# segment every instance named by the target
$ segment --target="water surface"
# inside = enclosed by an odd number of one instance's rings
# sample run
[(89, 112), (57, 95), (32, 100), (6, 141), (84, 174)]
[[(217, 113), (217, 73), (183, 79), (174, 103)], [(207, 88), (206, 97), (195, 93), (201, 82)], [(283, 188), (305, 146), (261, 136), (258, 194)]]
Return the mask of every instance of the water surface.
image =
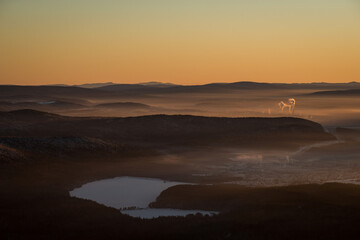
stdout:
[(109, 207), (120, 209), (122, 213), (135, 217), (146, 218), (153, 218), (161, 216), (185, 216), (189, 214), (193, 214), (212, 215), (217, 213), (215, 212), (196, 210), (165, 209), (149, 208), (148, 207), (151, 202), (154, 202), (161, 192), (172, 186), (183, 184), (190, 184), (188, 183), (165, 181), (160, 179), (129, 177), (117, 177), (117, 178), (101, 180), (85, 184), (79, 188), (77, 188), (70, 192), (70, 196), (85, 199), (92, 200)]
[(128, 177), (117, 177), (117, 178), (101, 180), (88, 183), (70, 192), (70, 196), (78, 197), (79, 198), (92, 200), (109, 207), (117, 208), (117, 209), (133, 207), (140, 208), (145, 208), (159, 196), (162, 191), (170, 187), (187, 183), (164, 181), (159, 179)]

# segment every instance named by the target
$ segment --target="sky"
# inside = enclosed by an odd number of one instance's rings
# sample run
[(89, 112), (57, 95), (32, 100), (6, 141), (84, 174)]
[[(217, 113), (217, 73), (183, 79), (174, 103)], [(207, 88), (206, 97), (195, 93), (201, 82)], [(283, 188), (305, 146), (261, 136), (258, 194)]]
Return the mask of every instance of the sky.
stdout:
[(6, 0), (0, 0), (0, 84), (18, 84), (27, 85), (50, 84), (76, 84), (102, 82), (133, 83), (155, 81), (182, 84), (202, 84), (212, 82), (256, 81), (261, 82), (341, 82), (360, 81), (360, 0), (186, 0)]

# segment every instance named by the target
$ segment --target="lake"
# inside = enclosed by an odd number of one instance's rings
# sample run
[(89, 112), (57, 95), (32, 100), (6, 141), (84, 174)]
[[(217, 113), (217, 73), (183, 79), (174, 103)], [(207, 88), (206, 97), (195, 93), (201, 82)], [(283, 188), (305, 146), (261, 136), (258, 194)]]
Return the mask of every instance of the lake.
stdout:
[(164, 216), (185, 216), (191, 214), (213, 215), (218, 213), (212, 211), (192, 210), (170, 209), (166, 209), (150, 208), (148, 207), (151, 202), (154, 202), (161, 192), (170, 187), (182, 184), (189, 184), (189, 183), (166, 181), (159, 179), (132, 177), (116, 177), (118, 178), (106, 179), (92, 182), (85, 184), (79, 188), (70, 191), (70, 196), (85, 199), (92, 200), (109, 207), (120, 209), (122, 213), (126, 214), (130, 216), (148, 219)]

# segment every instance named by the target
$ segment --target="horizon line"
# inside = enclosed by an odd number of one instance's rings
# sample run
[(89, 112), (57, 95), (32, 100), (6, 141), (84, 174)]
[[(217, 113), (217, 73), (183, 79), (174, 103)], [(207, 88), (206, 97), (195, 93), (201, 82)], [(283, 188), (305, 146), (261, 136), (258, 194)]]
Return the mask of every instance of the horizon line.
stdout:
[[(267, 82), (247, 81), (225, 82), (210, 82), (202, 84), (179, 84), (168, 82), (163, 82), (151, 81), (147, 82), (129, 83), (123, 83), (113, 82), (109, 81), (111, 82), (88, 82), (80, 84), (71, 84), (73, 85), (61, 83), (47, 84), (0, 84), (0, 86), (41, 86), (74, 87), (80, 87), (84, 85), (106, 84), (113, 85), (143, 85), (151, 83), (156, 84), (170, 85), (169, 86), (169, 87), (174, 86), (201, 86), (213, 84), (223, 84), (246, 83), (267, 84), (282, 85), (280, 84), (285, 85), (318, 84), (360, 84), (360, 82), (358, 81), (340, 82)], [(147, 85), (150, 86), (152, 85)]]

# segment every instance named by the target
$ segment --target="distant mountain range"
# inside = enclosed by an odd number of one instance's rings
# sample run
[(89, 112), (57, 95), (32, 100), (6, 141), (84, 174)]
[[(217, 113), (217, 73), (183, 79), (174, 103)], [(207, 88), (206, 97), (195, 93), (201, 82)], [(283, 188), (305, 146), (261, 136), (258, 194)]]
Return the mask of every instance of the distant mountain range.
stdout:
[(48, 86), (57, 86), (68, 87), (72, 86), (73, 87), (92, 88), (97, 88), (115, 85), (139, 85), (144, 86), (159, 87), (163, 87), (180, 86), (175, 84), (170, 83), (166, 83), (158, 82), (152, 81), (154, 82), (146, 82), (135, 84), (120, 84), (111, 82), (97, 83), (88, 83), (77, 85), (73, 85), (61, 84), (45, 85)]
[(140, 88), (168, 88), (191, 89), (197, 89), (202, 88), (206, 89), (217, 88), (242, 88), (246, 89), (253, 88), (270, 88), (293, 89), (343, 89), (360, 88), (360, 82), (336, 83), (319, 82), (307, 83), (265, 83), (261, 82), (241, 81), (242, 82), (224, 83), (212, 83), (200, 85), (182, 85), (169, 83), (155, 82), (147, 82), (132, 84), (122, 84), (110, 82), (98, 83), (89, 83), (77, 85), (67, 85), (63, 84), (49, 85), (46, 86), (74, 87), (89, 88), (99, 88), (107, 90), (139, 89)]
[(95, 89), (126, 95), (142, 95), (157, 94), (180, 93), (219, 93), (230, 92), (236, 90), (288, 90), (294, 90), (298, 89), (319, 91), (320, 90), (326, 91), (331, 90), (339, 90), (360, 89), (360, 83), (355, 82), (345, 83), (315, 83), (293, 84), (271, 83), (245, 82), (236, 82), (232, 83), (213, 83), (201, 85), (182, 85), (156, 84), (119, 84), (109, 85), (97, 88)]
[[(356, 82), (342, 83), (307, 83), (297, 84), (269, 83), (247, 82), (221, 83), (213, 83), (201, 85), (176, 85), (169, 83), (152, 82), (135, 84), (117, 84), (109, 82), (105, 83), (86, 84), (75, 86), (29, 86), (7, 85), (0, 85), (0, 101), (8, 101), (12, 99), (19, 101), (27, 101), (31, 100), (48, 101), (55, 98), (91, 98), (95, 99), (104, 98), (110, 98), (122, 96), (145, 96), (155, 94), (190, 93), (222, 93), (241, 90), (302, 90), (314, 90), (314, 95), (342, 95), (346, 94), (359, 95), (360, 83)], [(326, 93), (319, 93), (319, 91), (331, 91)]]

